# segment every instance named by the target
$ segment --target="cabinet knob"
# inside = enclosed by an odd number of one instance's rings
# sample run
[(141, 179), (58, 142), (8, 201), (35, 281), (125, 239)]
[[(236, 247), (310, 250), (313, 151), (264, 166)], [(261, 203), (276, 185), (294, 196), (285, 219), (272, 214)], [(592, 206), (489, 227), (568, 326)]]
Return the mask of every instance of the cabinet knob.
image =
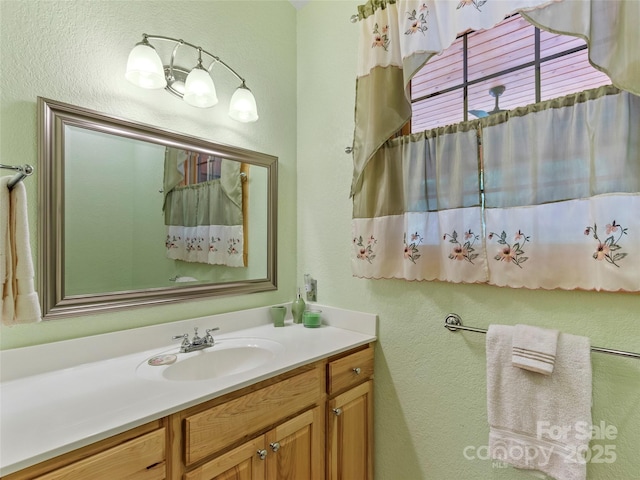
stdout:
[(340, 408), (336, 408), (332, 409), (333, 412), (336, 416), (340, 416), (342, 413), (342, 409)]
[(361, 368), (357, 367), (355, 368), (353, 368), (352, 371), (357, 375), (359, 375), (361, 372)]
[(257, 453), (259, 457), (261, 460), (265, 460), (267, 456), (267, 452), (268, 453), (266, 449), (261, 449), (263, 450), (258, 450)]
[(277, 452), (279, 449), (281, 445), (280, 446), (279, 442), (274, 442), (269, 444), (273, 452)]

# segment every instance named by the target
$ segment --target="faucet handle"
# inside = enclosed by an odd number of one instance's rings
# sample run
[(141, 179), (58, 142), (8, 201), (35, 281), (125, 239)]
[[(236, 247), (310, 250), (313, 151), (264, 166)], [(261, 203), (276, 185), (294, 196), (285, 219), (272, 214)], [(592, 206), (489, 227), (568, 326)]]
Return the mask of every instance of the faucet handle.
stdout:
[(174, 336), (171, 338), (174, 340), (182, 339), (182, 341), (181, 345), (183, 348), (188, 347), (192, 344), (189, 341), (187, 332), (186, 334)]
[(216, 342), (211, 334), (211, 332), (216, 331), (220, 329), (219, 327), (214, 327), (216, 328), (206, 329), (206, 333), (205, 340), (206, 342), (212, 345)]

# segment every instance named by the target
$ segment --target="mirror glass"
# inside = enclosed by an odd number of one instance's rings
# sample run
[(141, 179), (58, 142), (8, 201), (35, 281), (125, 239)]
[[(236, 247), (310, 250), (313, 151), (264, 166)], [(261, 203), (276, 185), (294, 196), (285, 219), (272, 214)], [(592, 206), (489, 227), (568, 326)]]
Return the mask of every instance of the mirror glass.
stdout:
[(219, 295), (241, 294), (275, 289), (277, 157), (214, 143), (39, 97), (39, 140), (40, 224), (41, 230), (39, 264), (40, 295), (44, 319)]

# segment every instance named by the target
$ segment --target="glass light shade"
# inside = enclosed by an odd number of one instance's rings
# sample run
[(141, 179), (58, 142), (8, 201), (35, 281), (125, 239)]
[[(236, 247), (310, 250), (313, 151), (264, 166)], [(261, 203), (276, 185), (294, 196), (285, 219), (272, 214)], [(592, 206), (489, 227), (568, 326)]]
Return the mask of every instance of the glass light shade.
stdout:
[(243, 84), (235, 91), (230, 101), (229, 116), (233, 119), (244, 123), (255, 122), (258, 118), (257, 108), (255, 99), (251, 91)]
[(135, 46), (129, 54), (125, 76), (130, 82), (140, 87), (150, 89), (158, 89), (166, 87), (166, 81), (162, 62), (156, 51), (150, 44), (140, 43)]
[(216, 93), (215, 86), (211, 77), (206, 70), (200, 67), (196, 67), (188, 74), (184, 88), (184, 101), (193, 106), (203, 108), (212, 107), (218, 103), (218, 99)]

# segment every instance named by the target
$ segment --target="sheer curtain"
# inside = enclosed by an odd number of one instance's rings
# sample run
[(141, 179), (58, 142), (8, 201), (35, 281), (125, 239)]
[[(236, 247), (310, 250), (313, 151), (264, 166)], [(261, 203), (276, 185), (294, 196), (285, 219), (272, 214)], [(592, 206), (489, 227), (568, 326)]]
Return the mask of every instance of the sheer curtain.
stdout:
[(165, 158), (165, 171), (164, 184), (165, 200), (164, 205), (165, 223), (167, 232), (166, 241), (167, 257), (175, 260), (240, 267), (244, 266), (244, 244), (241, 177), (240, 175), (241, 163), (222, 159), (220, 178), (190, 185), (178, 186), (183, 180), (183, 165), (188, 156), (186, 151), (168, 148)]
[(443, 280), (453, 282), (482, 282), (509, 287), (581, 289), (640, 291), (640, 98), (612, 87), (603, 87), (469, 122), (386, 141), (363, 171), (362, 187), (353, 197), (353, 275), (368, 278), (401, 278), (409, 280)]
[(487, 280), (486, 260), (482, 247), (482, 217), (476, 130), (466, 125), (458, 125), (398, 138), (387, 142), (374, 156), (363, 173), (362, 188), (354, 195), (352, 265), (354, 275), (369, 278), (402, 278), (410, 280), (443, 280), (455, 282), (482, 282)]
[(490, 284), (517, 287), (639, 291), (640, 282), (640, 97), (609, 87), (601, 87), (491, 118), (483, 131), (486, 240)]

